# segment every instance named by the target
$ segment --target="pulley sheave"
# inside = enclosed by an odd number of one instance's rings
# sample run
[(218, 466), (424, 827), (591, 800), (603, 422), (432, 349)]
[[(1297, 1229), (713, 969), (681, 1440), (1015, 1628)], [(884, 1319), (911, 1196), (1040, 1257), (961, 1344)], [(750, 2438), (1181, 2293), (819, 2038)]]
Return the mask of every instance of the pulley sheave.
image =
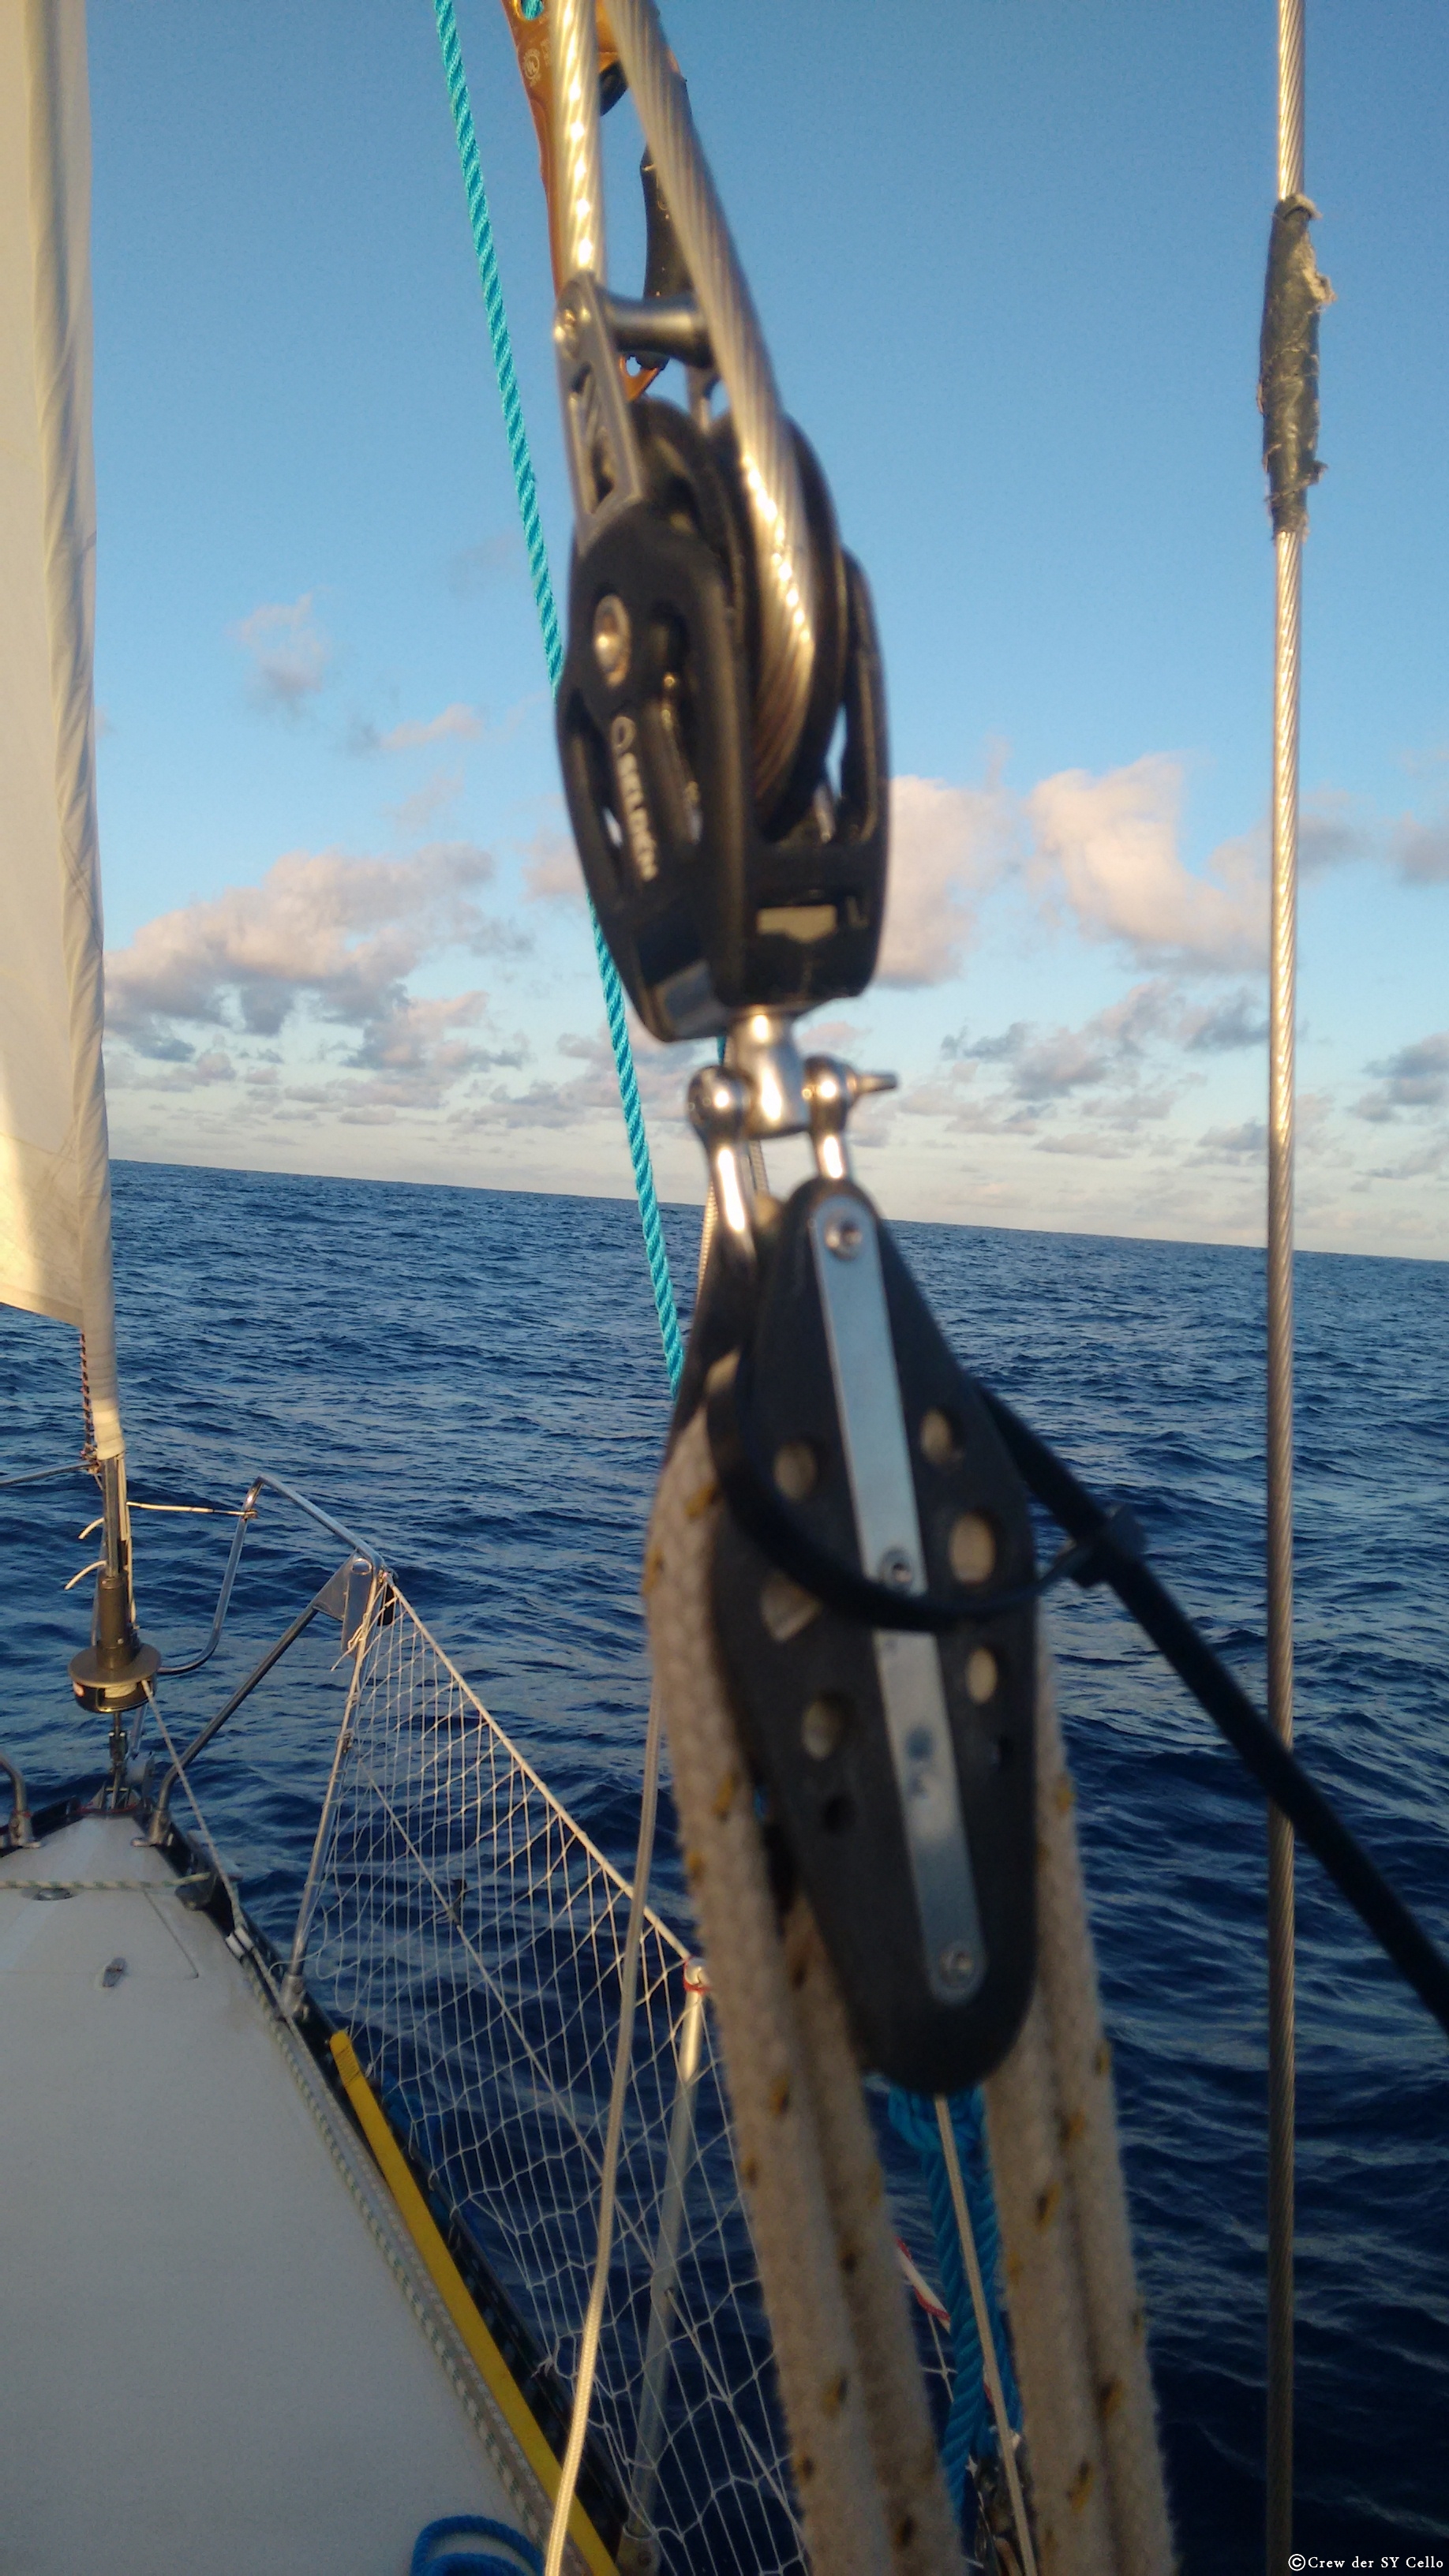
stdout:
[[(804, 439), (795, 433), (816, 569), (818, 648), (805, 728), (767, 825), (755, 812), (753, 720), (758, 649), (753, 567), (733, 439), (726, 421), (708, 432), (675, 408), (646, 400), (629, 412), (642, 492), (603, 520), (572, 563), (568, 648), (559, 690), (558, 728), (565, 792), (588, 887), (624, 985), (650, 1032), (664, 1040), (710, 1034), (748, 1006), (796, 1012), (862, 991), (873, 972), (883, 918), (886, 865), (885, 721), (882, 677), (868, 592), (859, 567), (840, 549), (824, 478)], [(842, 741), (835, 775), (826, 758), (838, 729)]]

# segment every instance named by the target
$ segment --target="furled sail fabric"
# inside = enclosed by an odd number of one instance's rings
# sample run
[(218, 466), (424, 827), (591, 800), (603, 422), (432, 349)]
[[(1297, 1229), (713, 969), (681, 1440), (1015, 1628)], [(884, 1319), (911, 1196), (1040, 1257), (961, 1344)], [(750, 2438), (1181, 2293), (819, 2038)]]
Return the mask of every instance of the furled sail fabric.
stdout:
[(106, 1458), (122, 1452), (115, 1369), (108, 1151), (102, 1060), (103, 994), (92, 687), (95, 503), (91, 416), (90, 151), (84, 0), (0, 0), (0, 1301), (67, 1321), (84, 1331), (97, 1451)]

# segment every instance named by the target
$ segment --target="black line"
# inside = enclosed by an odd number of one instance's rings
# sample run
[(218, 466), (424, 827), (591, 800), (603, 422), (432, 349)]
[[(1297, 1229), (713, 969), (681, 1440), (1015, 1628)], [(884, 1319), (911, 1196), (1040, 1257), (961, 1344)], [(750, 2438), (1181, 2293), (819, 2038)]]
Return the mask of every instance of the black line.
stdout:
[(1058, 1456), (997, 1396), (982, 1386), (981, 1392), (1022, 1476), (1038, 1499), (1072, 1538), (1092, 1544), (1090, 1579), (1106, 1582), (1214, 1722), (1268, 1798), (1279, 1808), (1443, 2029), (1449, 2036), (1449, 1963), (1324, 1796), (1147, 1564), (1123, 1546), (1117, 1526)]

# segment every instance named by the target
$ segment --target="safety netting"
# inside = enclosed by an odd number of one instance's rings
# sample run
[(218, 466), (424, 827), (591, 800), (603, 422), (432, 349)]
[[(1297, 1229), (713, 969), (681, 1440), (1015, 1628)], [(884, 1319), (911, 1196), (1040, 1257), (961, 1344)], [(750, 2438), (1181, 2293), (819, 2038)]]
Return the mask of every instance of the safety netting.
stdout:
[[(335, 1799), (307, 1940), (307, 1986), (352, 2039), (372, 2085), (425, 2182), (463, 2270), (555, 2449), (561, 2448), (595, 2256), (601, 2171), (619, 2013), (630, 1888), (513, 1745), (395, 1586), (376, 1597), (348, 1703)], [(771, 2576), (802, 2564), (770, 2352), (703, 1971), (671, 1928), (651, 1910), (644, 1923), (608, 2294), (581, 2500), (622, 2565)]]

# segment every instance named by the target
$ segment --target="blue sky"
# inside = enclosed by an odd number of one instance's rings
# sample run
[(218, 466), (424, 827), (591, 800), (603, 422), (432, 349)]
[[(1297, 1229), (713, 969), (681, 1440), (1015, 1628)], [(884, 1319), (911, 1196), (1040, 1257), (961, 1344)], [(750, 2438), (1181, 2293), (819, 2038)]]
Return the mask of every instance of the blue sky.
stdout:
[[(894, 886), (882, 982), (825, 1026), (903, 1088), (863, 1126), (862, 1176), (899, 1215), (1251, 1241), (1261, 1239), (1266, 798), (1272, 569), (1254, 402), (1258, 313), (1273, 181), (1274, 9), (1264, 0), (1191, 11), (1118, 0), (958, 0), (955, 6), (676, 1), (666, 14), (790, 405), (819, 449), (882, 617), (897, 781)], [(489, 1184), (627, 1190), (591, 948), (562, 828), (546, 690), (429, 1), (92, 0), (102, 816), (111, 964), (113, 1145), (126, 1155)], [(1320, 260), (1339, 296), (1323, 320), (1324, 458), (1305, 566), (1300, 1236), (1308, 1245), (1449, 1255), (1449, 500), (1449, 199), (1441, 176), (1449, 18), (1435, 0), (1309, 0), (1308, 162)], [(549, 358), (545, 231), (532, 134), (498, 0), (463, 0), (459, 17), (553, 559), (561, 586), (569, 528)], [(640, 1062), (663, 1193), (699, 1195), (698, 1152), (677, 1114), (688, 1065), (645, 1044)], [(614, 282), (638, 282), (637, 132), (627, 102), (608, 123)]]

